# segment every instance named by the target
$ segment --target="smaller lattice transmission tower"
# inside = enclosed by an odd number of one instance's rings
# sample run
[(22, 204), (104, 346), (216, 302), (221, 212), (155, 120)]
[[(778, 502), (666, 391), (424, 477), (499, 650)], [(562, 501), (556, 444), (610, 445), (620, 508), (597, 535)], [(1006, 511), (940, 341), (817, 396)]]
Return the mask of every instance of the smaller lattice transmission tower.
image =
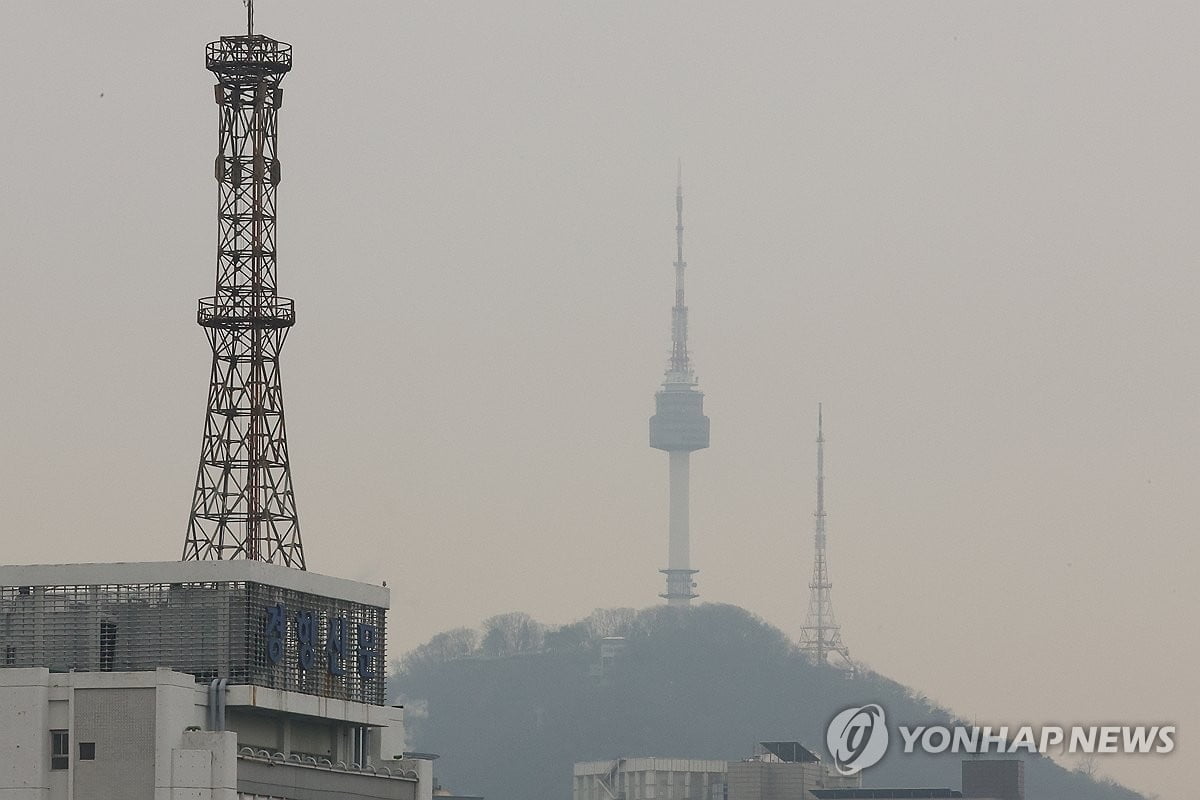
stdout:
[(824, 458), (823, 413), (819, 404), (818, 413), (817, 461), (817, 504), (814, 516), (814, 562), (810, 590), (810, 601), (806, 623), (802, 630), (800, 647), (815, 663), (822, 664), (829, 663), (831, 655), (837, 655), (846, 666), (853, 666), (848, 650), (841, 637), (840, 627), (835, 620), (831, 599), (832, 584), (829, 576), (826, 546), (826, 514), (824, 504)]

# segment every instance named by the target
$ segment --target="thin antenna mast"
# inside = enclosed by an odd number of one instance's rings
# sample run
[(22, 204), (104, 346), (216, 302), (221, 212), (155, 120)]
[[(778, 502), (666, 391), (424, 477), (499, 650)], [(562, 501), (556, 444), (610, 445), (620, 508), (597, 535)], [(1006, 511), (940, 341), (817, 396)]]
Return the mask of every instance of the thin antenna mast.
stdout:
[(682, 163), (680, 158), (678, 165), (677, 190), (676, 196), (677, 218), (677, 257), (674, 264), (675, 274), (675, 304), (672, 310), (672, 350), (668, 375), (668, 381), (680, 383), (695, 383), (695, 378), (691, 367), (687, 341), (688, 327), (688, 311), (685, 300), (685, 276), (686, 264), (683, 254), (683, 206)]
[(254, 0), (243, 0), (247, 9), (247, 26), (248, 36), (254, 36)]
[(817, 504), (814, 516), (814, 563), (810, 591), (810, 603), (807, 622), (803, 629), (800, 647), (818, 664), (826, 664), (831, 654), (839, 654), (846, 663), (853, 666), (848, 650), (841, 638), (840, 627), (835, 621), (831, 600), (832, 585), (828, 572), (826, 548), (826, 516), (824, 500), (824, 460), (823, 409), (819, 403), (818, 412), (817, 462)]

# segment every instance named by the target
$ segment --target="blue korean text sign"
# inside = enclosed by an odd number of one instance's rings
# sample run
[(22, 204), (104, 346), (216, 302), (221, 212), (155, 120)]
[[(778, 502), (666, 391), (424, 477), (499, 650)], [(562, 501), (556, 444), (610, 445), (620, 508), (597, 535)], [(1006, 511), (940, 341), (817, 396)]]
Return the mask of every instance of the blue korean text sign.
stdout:
[(263, 656), (272, 669), (288, 662), (302, 674), (318, 669), (335, 678), (345, 676), (349, 671), (361, 679), (370, 680), (378, 675), (380, 656), (380, 633), (377, 625), (351, 620), (349, 616), (335, 610), (289, 609), (283, 602), (265, 606)]

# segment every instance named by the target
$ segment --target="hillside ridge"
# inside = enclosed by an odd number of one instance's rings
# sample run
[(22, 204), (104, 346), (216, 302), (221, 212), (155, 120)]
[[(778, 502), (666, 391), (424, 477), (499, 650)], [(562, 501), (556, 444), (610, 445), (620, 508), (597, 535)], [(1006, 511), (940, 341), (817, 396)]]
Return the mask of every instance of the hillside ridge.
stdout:
[[(391, 699), (407, 705), (410, 747), (443, 755), (436, 765), (442, 783), (458, 792), (480, 794), (493, 799), (568, 800), (573, 762), (645, 756), (738, 760), (749, 756), (759, 740), (800, 740), (825, 758), (824, 728), (835, 713), (849, 706), (878, 702), (900, 724), (952, 724), (962, 721), (918, 692), (862, 667), (854, 674), (810, 662), (783, 632), (736, 605), (702, 604), (692, 608), (599, 609), (581, 620), (562, 626), (545, 626), (521, 611), (490, 617), (479, 629), (459, 628), (440, 633), (397, 660), (389, 685)], [(1146, 800), (1142, 795), (1109, 781), (1095, 781), (1041, 756), (1026, 757), (1027, 800)], [(864, 773), (864, 786), (959, 788), (960, 755), (900, 754), (895, 740), (881, 763)], [(606, 637), (624, 637), (618, 654), (601, 665), (600, 642)]]

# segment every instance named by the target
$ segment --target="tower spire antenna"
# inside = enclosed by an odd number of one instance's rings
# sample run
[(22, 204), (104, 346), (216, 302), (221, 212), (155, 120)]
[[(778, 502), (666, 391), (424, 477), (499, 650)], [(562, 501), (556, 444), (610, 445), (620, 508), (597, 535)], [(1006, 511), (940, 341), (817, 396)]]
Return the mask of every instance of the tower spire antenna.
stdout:
[(677, 222), (676, 226), (675, 303), (672, 310), (671, 355), (662, 387), (656, 394), (656, 412), (650, 421), (650, 446), (669, 453), (669, 550), (668, 567), (660, 571), (666, 575), (666, 592), (660, 595), (672, 606), (687, 606), (696, 595), (693, 577), (697, 571), (690, 567), (689, 492), (691, 452), (709, 447), (709, 420), (703, 413), (703, 393), (699, 391), (691, 365), (687, 345), (687, 311), (684, 280), (686, 265), (683, 254), (683, 204), (682, 171), (680, 159), (676, 195)]
[[(683, 257), (683, 196), (682, 173), (682, 162), (680, 158), (678, 165), (677, 190), (676, 196), (677, 218), (676, 233), (677, 231), (677, 253), (676, 264), (677, 270), (681, 265), (686, 266)], [(682, 295), (677, 295), (677, 301), (682, 301)], [(682, 287), (677, 283), (677, 291)]]
[(243, 0), (247, 10), (247, 36), (254, 36), (254, 0)]
[(810, 600), (807, 620), (802, 632), (800, 647), (817, 664), (827, 664), (831, 655), (837, 654), (849, 666), (853, 667), (849, 652), (842, 639), (839, 626), (835, 620), (831, 600), (832, 583), (829, 576), (826, 548), (826, 515), (824, 497), (824, 461), (823, 406), (818, 404), (817, 467), (817, 498), (814, 516), (814, 561), (812, 577), (810, 584)]
[(685, 277), (686, 263), (683, 252), (684, 233), (683, 212), (682, 164), (679, 160), (676, 199), (677, 218), (676, 231), (677, 255), (674, 263), (675, 275), (675, 304), (672, 311), (672, 350), (668, 374), (668, 381), (695, 383), (695, 378), (691, 367), (687, 341), (688, 327), (688, 311), (685, 300)]

